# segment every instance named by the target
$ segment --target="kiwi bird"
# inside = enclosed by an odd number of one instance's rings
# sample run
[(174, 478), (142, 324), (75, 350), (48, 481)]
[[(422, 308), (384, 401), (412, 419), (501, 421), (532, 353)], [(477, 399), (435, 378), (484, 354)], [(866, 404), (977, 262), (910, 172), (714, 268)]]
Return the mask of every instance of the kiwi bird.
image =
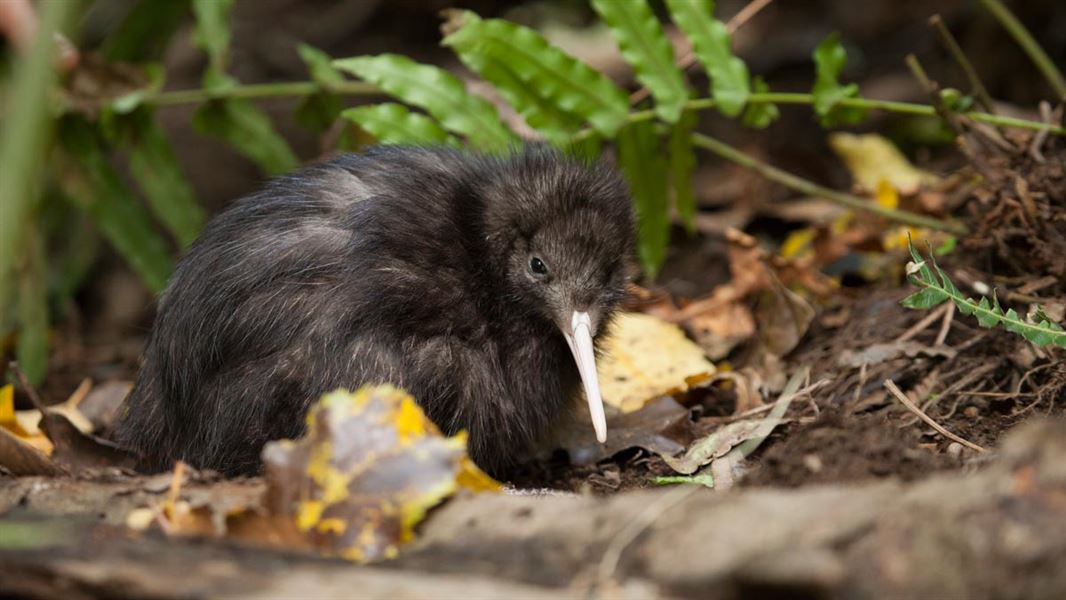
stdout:
[(344, 155), (278, 178), (213, 219), (179, 263), (161, 297), (138, 377), (116, 429), (118, 441), (142, 454), (145, 468), (163, 469), (177, 459), (232, 475), (258, 472), (262, 447), (268, 440), (301, 436), (308, 406), (326, 391), (387, 382), (408, 390), (443, 432), (468, 431), (470, 457), (489, 473), (500, 476), (551, 435), (583, 392), (598, 440), (606, 440), (606, 423), (596, 375), (595, 345), (623, 294), (633, 245), (632, 205), (622, 178), (609, 166), (582, 163), (545, 148), (523, 148), (506, 155), (486, 155), (442, 148), (380, 147), (361, 154)]

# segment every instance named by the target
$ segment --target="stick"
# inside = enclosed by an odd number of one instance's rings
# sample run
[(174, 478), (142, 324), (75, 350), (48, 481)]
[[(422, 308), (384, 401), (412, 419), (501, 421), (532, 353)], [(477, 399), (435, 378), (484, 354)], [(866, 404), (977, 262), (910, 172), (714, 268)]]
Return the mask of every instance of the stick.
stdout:
[(929, 23), (937, 33), (942, 43), (962, 69), (969, 82), (973, 92), (980, 104), (989, 112), (994, 112), (994, 103), (974, 68), (950, 31), (944, 23), (940, 15), (936, 14), (929, 19)]
[(979, 445), (975, 444), (948, 431), (925, 413), (908, 398), (891, 379), (884, 380), (884, 386), (906, 407), (943, 436), (980, 453), (984, 453), (988, 450)]
[(893, 221), (963, 235), (968, 234), (968, 227), (955, 221), (947, 222), (907, 211), (887, 208), (861, 197), (827, 188), (757, 160), (712, 137), (702, 134), (692, 134), (692, 145), (708, 150), (721, 157), (756, 171), (766, 178), (807, 195), (821, 197), (834, 203), (858, 210), (869, 212)]

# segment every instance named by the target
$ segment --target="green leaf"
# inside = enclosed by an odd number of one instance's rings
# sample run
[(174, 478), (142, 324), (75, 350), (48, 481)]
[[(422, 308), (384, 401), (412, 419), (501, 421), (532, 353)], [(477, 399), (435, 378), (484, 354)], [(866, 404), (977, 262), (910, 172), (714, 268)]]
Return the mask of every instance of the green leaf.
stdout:
[(638, 81), (650, 91), (655, 101), (655, 112), (662, 119), (670, 123), (676, 123), (689, 96), (682, 72), (676, 65), (672, 45), (666, 37), (659, 22), (646, 0), (592, 0), (592, 6), (609, 28), (617, 42), (624, 58), (634, 69)]
[(690, 235), (695, 232), (696, 203), (693, 187), (693, 174), (697, 163), (692, 140), (692, 133), (698, 121), (698, 112), (691, 110), (683, 111), (681, 118), (671, 129), (669, 140), (669, 161), (671, 186), (673, 190), (674, 204), (683, 223)]
[(505, 150), (516, 142), (517, 138), (500, 122), (496, 109), (487, 101), (469, 93), (459, 78), (434, 66), (420, 64), (403, 56), (392, 54), (385, 54), (376, 56), (356, 57), (333, 61), (335, 67), (376, 85), (400, 100), (423, 109), (438, 120), (445, 129), (466, 136), (475, 145), (488, 150)]
[(360, 127), (374, 136), (381, 144), (433, 145), (438, 144), (457, 145), (457, 140), (451, 136), (435, 121), (427, 116), (409, 111), (406, 107), (393, 103), (384, 103), (375, 105), (350, 108), (343, 111), (341, 116), (355, 123)]
[(731, 39), (725, 24), (713, 18), (714, 3), (710, 0), (666, 0), (672, 19), (692, 43), (694, 53), (711, 78), (711, 94), (722, 114), (731, 118), (740, 114), (750, 94), (749, 74), (746, 64), (732, 53)]
[(67, 152), (78, 159), (68, 164), (70, 176), (63, 180), (65, 192), (74, 203), (88, 213), (108, 241), (129, 263), (151, 291), (158, 292), (162, 290), (172, 269), (172, 262), (166, 242), (154, 229), (147, 211), (137, 202), (110, 163), (101, 139), (89, 123), (79, 117), (68, 117), (62, 121), (61, 139)]
[[(772, 103), (767, 102), (763, 103), (752, 103), (748, 105), (742, 117), (742, 124), (749, 128), (761, 129), (765, 128), (779, 117), (780, 113), (778, 107)], [(753, 77), (753, 89), (755, 94), (764, 94), (770, 91), (768, 84), (759, 76)]]
[(825, 128), (841, 124), (854, 124), (864, 120), (866, 112), (864, 108), (839, 106), (841, 99), (859, 97), (858, 85), (853, 83), (844, 86), (839, 83), (839, 76), (846, 62), (846, 53), (839, 40), (839, 35), (834, 32), (828, 36), (818, 45), (813, 54), (816, 70), (816, 80), (812, 89), (814, 100), (814, 110), (821, 118), (821, 123)]
[[(294, 116), (297, 123), (317, 134), (322, 134), (331, 127), (345, 106), (337, 95), (326, 90), (322, 90), (305, 98), (297, 108)], [(297, 48), (298, 54), (307, 66), (312, 79), (318, 84), (327, 87), (344, 81), (344, 75), (332, 66), (332, 57), (320, 50), (309, 45), (300, 43)]]
[(641, 121), (628, 124), (621, 132), (618, 139), (619, 163), (627, 180), (636, 205), (638, 221), (638, 253), (646, 275), (650, 278), (655, 277), (665, 258), (669, 237), (667, 165), (653, 121)]
[(183, 248), (197, 238), (206, 218), (204, 212), (197, 202), (193, 189), (182, 172), (172, 147), (150, 112), (145, 109), (141, 109), (124, 118), (121, 125), (123, 141), (129, 146), (129, 162), (130, 172), (143, 192), (154, 215), (168, 229)]
[(526, 124), (541, 134), (551, 143), (557, 147), (565, 147), (585, 123), (581, 117), (562, 110), (551, 100), (540, 95), (537, 90), (528, 86), (520, 80), (507, 64), (501, 62), (493, 56), (482, 52), (458, 52), (459, 59), (471, 70), (495, 86), (507, 103), (521, 115)]
[(1056, 345), (1066, 349), (1066, 331), (1058, 324), (1051, 322), (1041, 307), (1037, 307), (1032, 318), (1023, 320), (1013, 308), (1004, 312), (994, 292), (991, 300), (983, 296), (977, 301), (971, 298), (965, 298), (931, 256), (928, 261), (923, 260), (919, 252), (908, 241), (908, 249), (917, 266), (908, 266), (909, 280), (922, 290), (902, 300), (902, 304), (909, 308), (924, 309), (932, 307), (950, 298), (962, 314), (975, 316), (981, 326), (988, 328), (1001, 325), (1007, 330), (1014, 333), (1039, 346)]
[(48, 266), (46, 262), (43, 242), (39, 231), (35, 227), (24, 235), (23, 259), (18, 272), (18, 317), (19, 331), (16, 348), (16, 357), (20, 368), (32, 384), (37, 385), (43, 380), (47, 369), (48, 354), (49, 302), (48, 304), (46, 277)]
[[(478, 54), (491, 59), (496, 66), (506, 66), (512, 77), (492, 83), (511, 88), (510, 95), (525, 98), (535, 97), (558, 108), (559, 112), (579, 116), (605, 137), (613, 138), (628, 119), (628, 99), (625, 93), (606, 76), (548, 43), (537, 31), (505, 21), (494, 19), (483, 20), (471, 12), (463, 12), (460, 16), (451, 18), (450, 26), (456, 29), (443, 40), (442, 44), (455, 50), (461, 57)], [(528, 106), (514, 106), (523, 115), (532, 109)]]
[(939, 290), (932, 288), (925, 288), (903, 299), (900, 303), (905, 307), (915, 309), (927, 309), (939, 305), (949, 298), (948, 294)]
[(196, 17), (197, 24), (194, 36), (195, 43), (209, 55), (211, 66), (219, 72), (224, 72), (228, 58), (228, 50), (230, 42), (229, 17), (233, 4), (233, 0), (193, 0), (193, 11)]
[(292, 170), (300, 163), (287, 143), (274, 129), (269, 117), (248, 100), (231, 98), (223, 100), (213, 100), (200, 107), (194, 115), (192, 122), (195, 129), (200, 133), (216, 137), (224, 141), (257, 164), (265, 172), (272, 175), (280, 174)]
[(315, 82), (325, 85), (340, 83), (344, 81), (344, 76), (332, 64), (333, 58), (321, 50), (307, 44), (301, 43), (297, 47), (297, 51), (300, 57), (308, 68), (310, 75)]

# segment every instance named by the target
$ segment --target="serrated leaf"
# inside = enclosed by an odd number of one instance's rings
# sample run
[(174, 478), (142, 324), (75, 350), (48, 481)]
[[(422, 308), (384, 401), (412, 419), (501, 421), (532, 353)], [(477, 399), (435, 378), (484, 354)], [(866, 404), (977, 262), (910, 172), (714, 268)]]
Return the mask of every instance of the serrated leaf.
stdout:
[(77, 164), (71, 163), (70, 176), (63, 181), (67, 196), (88, 213), (108, 241), (131, 266), (150, 290), (156, 293), (162, 290), (172, 269), (170, 252), (163, 238), (154, 229), (147, 211), (137, 202), (110, 163), (101, 141), (89, 123), (80, 118), (71, 117), (63, 121), (61, 140), (66, 150), (77, 159)]
[(692, 43), (694, 53), (711, 78), (711, 93), (720, 112), (729, 117), (735, 117), (740, 114), (750, 94), (749, 74), (746, 64), (740, 59), (733, 55), (730, 35), (724, 23), (713, 18), (714, 4), (712, 0), (666, 0), (673, 21)]
[(405, 144), (410, 145), (457, 144), (457, 140), (451, 136), (430, 117), (409, 111), (406, 107), (393, 103), (380, 104), (346, 109), (341, 113), (342, 117), (353, 122), (372, 135), (382, 144)]
[(840, 85), (839, 76), (846, 62), (846, 53), (839, 40), (839, 35), (834, 32), (825, 38), (816, 48), (813, 54), (816, 70), (816, 79), (812, 89), (814, 111), (821, 117), (821, 123), (825, 128), (841, 124), (856, 124), (865, 118), (865, 109), (838, 105), (842, 99), (859, 97), (859, 90), (857, 84)]
[(975, 316), (981, 326), (987, 328), (1001, 325), (1007, 330), (1018, 335), (1039, 346), (1056, 345), (1066, 349), (1066, 331), (1059, 325), (1048, 320), (1039, 305), (1034, 312), (1035, 318), (1028, 320), (1021, 318), (1013, 308), (1004, 312), (994, 291), (991, 300), (983, 296), (977, 301), (971, 298), (964, 298), (942, 269), (930, 257), (929, 261), (937, 271), (935, 276), (912, 243), (908, 240), (908, 249), (912, 257), (923, 266), (919, 269), (908, 267), (909, 281), (922, 290), (904, 299), (901, 304), (910, 308), (924, 309), (938, 304), (949, 297), (962, 314)]
[(693, 174), (697, 163), (692, 140), (692, 133), (698, 121), (698, 113), (690, 110), (683, 113), (680, 119), (671, 129), (669, 140), (669, 153), (670, 181), (673, 192), (674, 204), (679, 216), (690, 234), (695, 232), (696, 203), (693, 186)]
[(172, 147), (150, 112), (142, 108), (126, 117), (122, 121), (123, 141), (129, 148), (129, 165), (131, 174), (143, 192), (154, 215), (174, 236), (182, 247), (186, 247), (198, 236), (207, 216), (197, 202), (194, 191), (182, 172)]
[[(525, 99), (536, 97), (542, 100), (542, 105), (554, 105), (560, 112), (577, 116), (587, 121), (600, 133), (609, 138), (613, 138), (628, 119), (628, 99), (624, 92), (606, 76), (547, 42), (541, 34), (531, 29), (498, 19), (483, 20), (472, 12), (463, 12), (449, 21), (453, 31), (442, 42), (467, 60), (478, 55), (492, 59), (492, 65), (505, 66), (512, 77), (490, 81), (503, 89), (510, 88), (510, 95)], [(514, 108), (522, 113), (537, 112), (527, 103)], [(491, 73), (483, 75), (488, 79)]]
[(667, 165), (652, 121), (633, 122), (623, 128), (618, 139), (619, 162), (623, 173), (629, 184), (637, 210), (638, 228), (638, 253), (646, 275), (653, 279), (664, 261), (669, 238), (669, 225), (667, 195)]
[(286, 141), (276, 132), (268, 116), (248, 100), (231, 98), (223, 100), (213, 100), (200, 107), (194, 115), (192, 122), (195, 129), (202, 134), (216, 137), (223, 140), (253, 161), (265, 172), (272, 175), (280, 174), (292, 170), (300, 163)]
[[(761, 103), (749, 103), (742, 117), (742, 124), (749, 128), (761, 129), (765, 128), (778, 118), (780, 114), (778, 107), (774, 103), (765, 102)], [(753, 79), (753, 89), (755, 94), (764, 94), (770, 92), (770, 88), (763, 78), (756, 75)]]
[(229, 17), (233, 4), (233, 0), (193, 0), (192, 6), (197, 22), (194, 38), (196, 44), (208, 54), (213, 68), (223, 72), (226, 65), (230, 38)]
[(437, 67), (421, 64), (403, 56), (391, 54), (376, 55), (335, 60), (333, 66), (376, 85), (402, 101), (425, 110), (436, 119), (445, 129), (465, 136), (475, 145), (488, 150), (505, 150), (518, 140), (513, 133), (506, 128), (499, 118), (496, 109), (489, 102), (468, 92), (460, 79)]
[(646, 0), (592, 0), (592, 6), (603, 21), (608, 25), (625, 59), (634, 69), (637, 80), (650, 91), (655, 101), (654, 110), (660, 118), (670, 123), (677, 123), (689, 95), (682, 72), (676, 65), (672, 45), (666, 37), (658, 20)]
[(903, 299), (900, 303), (905, 307), (915, 309), (927, 309), (939, 305), (949, 298), (947, 294), (936, 289), (930, 288), (925, 288)]

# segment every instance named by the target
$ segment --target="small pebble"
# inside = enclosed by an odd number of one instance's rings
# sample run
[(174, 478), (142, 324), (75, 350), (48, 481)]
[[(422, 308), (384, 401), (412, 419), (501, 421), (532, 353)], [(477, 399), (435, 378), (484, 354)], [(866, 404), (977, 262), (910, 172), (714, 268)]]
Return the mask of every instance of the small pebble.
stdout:
[(964, 409), (963, 413), (967, 418), (974, 419), (979, 416), (979, 410), (975, 406), (969, 406)]
[(947, 453), (951, 456), (957, 458), (962, 454), (963, 447), (960, 443), (956, 442), (952, 442), (947, 448)]

